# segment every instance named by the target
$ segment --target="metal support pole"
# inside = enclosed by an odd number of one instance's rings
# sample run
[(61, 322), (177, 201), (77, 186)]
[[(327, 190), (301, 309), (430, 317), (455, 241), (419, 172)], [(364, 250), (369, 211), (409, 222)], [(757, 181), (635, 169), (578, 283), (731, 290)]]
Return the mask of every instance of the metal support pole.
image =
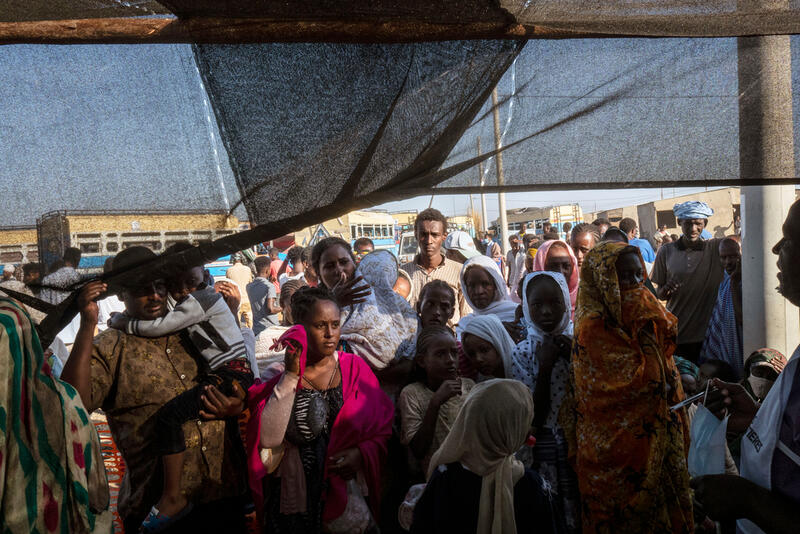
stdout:
[[(505, 198), (505, 193), (501, 191), (498, 195), (499, 218), (501, 238), (501, 246), (504, 256), (508, 253), (510, 247), (508, 241), (508, 225)], [(495, 87), (492, 93), (493, 114), (494, 124), (495, 144), (496, 150), (500, 150), (502, 147), (500, 128), (499, 109), (498, 102), (497, 88)], [(504, 185), (504, 178), (502, 162), (502, 151), (496, 155), (497, 184), (501, 187)]]
[[(762, 37), (740, 37), (737, 42), (738, 54), (740, 172), (741, 178), (778, 178), (795, 176), (793, 135), (790, 36), (779, 35)], [(782, 224), (795, 195), (793, 186), (762, 185), (742, 187), (743, 274), (743, 351), (745, 359), (753, 351), (766, 346), (790, 355), (798, 343), (799, 329), (797, 309), (776, 292), (777, 274), (776, 258), (770, 249), (780, 239)]]
[[(481, 224), (482, 228), (481, 229), (484, 233), (488, 231), (488, 220), (486, 204), (486, 194), (481, 191)], [(484, 178), (483, 163), (479, 162), (478, 166), (479, 178), (479, 184), (482, 188), (484, 185)], [(480, 136), (477, 136), (477, 148), (478, 156), (482, 156)]]

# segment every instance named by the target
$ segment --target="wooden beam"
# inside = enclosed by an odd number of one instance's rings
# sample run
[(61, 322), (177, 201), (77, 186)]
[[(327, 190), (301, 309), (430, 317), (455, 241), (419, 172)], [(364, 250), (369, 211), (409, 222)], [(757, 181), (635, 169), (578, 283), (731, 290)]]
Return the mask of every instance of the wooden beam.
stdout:
[(578, 38), (600, 36), (600, 34), (556, 30), (538, 26), (525, 26), (503, 22), (489, 22), (458, 24), (417, 22), (323, 21), (280, 21), (251, 18), (203, 18), (187, 19), (165, 18), (99, 18), (93, 19), (17, 22), (0, 22), (0, 44), (75, 44), (196, 43), (316, 42), (369, 43), (395, 43), (476, 39)]

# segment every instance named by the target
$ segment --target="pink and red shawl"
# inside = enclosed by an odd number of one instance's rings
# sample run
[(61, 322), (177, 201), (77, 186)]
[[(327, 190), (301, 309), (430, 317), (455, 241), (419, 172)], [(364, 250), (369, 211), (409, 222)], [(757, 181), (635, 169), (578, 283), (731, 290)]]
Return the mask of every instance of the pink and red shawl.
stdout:
[(574, 252), (567, 242), (559, 240), (550, 240), (543, 243), (538, 249), (533, 261), (533, 272), (545, 271), (545, 265), (548, 253), (553, 245), (558, 243), (567, 250), (573, 266), (572, 274), (567, 281), (572, 308), (572, 316), (574, 316), (579, 284), (579, 268)]
[[(381, 389), (377, 379), (367, 364), (359, 356), (341, 351), (339, 357), (344, 402), (332, 427), (326, 458), (353, 447), (358, 447), (362, 455), (362, 471), (369, 490), (368, 501), (375, 517), (379, 509), (381, 468), (386, 458), (388, 441), (391, 435), (394, 408), (390, 400)], [(275, 386), (281, 378), (282, 372), (266, 383), (251, 386), (248, 401), (251, 415), (247, 425), (247, 446), (250, 487), (259, 517), (263, 504), (263, 480), (267, 475), (259, 454), (261, 413)], [(336, 475), (329, 474), (326, 466), (324, 477), (329, 478), (329, 485), (325, 498), (323, 521), (329, 521), (343, 514), (347, 501), (346, 481)], [(303, 347), (301, 358), (301, 374), (305, 367), (307, 341), (303, 327), (296, 325), (281, 337), (299, 341)]]

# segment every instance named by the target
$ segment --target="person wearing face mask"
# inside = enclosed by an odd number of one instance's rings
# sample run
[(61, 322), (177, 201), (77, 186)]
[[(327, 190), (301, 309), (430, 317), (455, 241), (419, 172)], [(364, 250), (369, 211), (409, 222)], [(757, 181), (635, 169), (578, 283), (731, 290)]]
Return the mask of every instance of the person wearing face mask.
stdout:
[(786, 357), (781, 353), (773, 349), (763, 348), (752, 353), (748, 357), (744, 367), (744, 373), (745, 377), (742, 383), (743, 387), (750, 393), (753, 398), (760, 402), (764, 400), (780, 374), (786, 366)]
[(667, 301), (667, 309), (678, 318), (678, 354), (697, 364), (709, 322), (717, 299), (718, 289), (724, 277), (724, 270), (720, 256), (720, 239), (704, 240), (701, 236), (713, 211), (707, 204), (696, 200), (674, 205), (673, 211), (684, 234), (675, 242), (662, 246), (658, 252), (652, 272), (652, 280), (658, 287), (658, 298)]
[(642, 284), (646, 276), (639, 248), (622, 243), (602, 242), (591, 250), (584, 259), (576, 313), (572, 363), (573, 367), (575, 410), (574, 428), (564, 430), (576, 457), (575, 463), (582, 503), (582, 532), (693, 533), (694, 525), (686, 455), (689, 447), (689, 436), (685, 410), (671, 411), (670, 407), (685, 398), (674, 359), (677, 321)]
[(733, 368), (735, 381), (740, 381), (744, 376), (743, 361), (742, 298), (741, 248), (738, 236), (729, 236), (719, 242), (719, 256), (725, 271), (725, 277), (719, 287), (716, 303), (711, 316), (699, 360), (700, 364), (709, 360), (722, 360)]

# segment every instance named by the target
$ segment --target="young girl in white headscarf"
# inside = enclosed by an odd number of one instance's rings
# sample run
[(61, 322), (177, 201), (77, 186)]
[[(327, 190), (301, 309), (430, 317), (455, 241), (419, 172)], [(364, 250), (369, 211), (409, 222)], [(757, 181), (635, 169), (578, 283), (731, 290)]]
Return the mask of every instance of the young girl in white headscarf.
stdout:
[(529, 437), (530, 425), (534, 413), (533, 403), (529, 390), (517, 380), (495, 379), (478, 384), (467, 397), (447, 437), (431, 460), (429, 481), (414, 511), (414, 519), (411, 529), (412, 533), (476, 532), (480, 534), (555, 533), (554, 516), (549, 496), (540, 477), (534, 472), (526, 469), (513, 455)]
[(463, 265), (460, 276), (461, 285), (467, 304), (472, 308), (473, 312), (460, 318), (457, 329), (458, 338), (473, 318), (486, 315), (496, 315), (503, 323), (511, 323), (515, 321), (515, 313), (518, 305), (511, 300), (506, 283), (497, 265), (488, 256), (480, 255), (470, 259)]
[(556, 501), (566, 521), (567, 532), (580, 533), (580, 506), (577, 478), (567, 459), (568, 448), (564, 433), (558, 422), (560, 411), (569, 387), (571, 339), (572, 335), (571, 306), (569, 288), (562, 273), (540, 271), (528, 274), (523, 283), (523, 311), (527, 337), (514, 348), (512, 358), (514, 363), (511, 377), (520, 380), (532, 390), (537, 409), (534, 424), (536, 443), (533, 449), (533, 466), (551, 486), (556, 495)]
[(489, 378), (512, 378), (513, 372), (512, 353), (514, 349), (514, 344), (500, 319), (493, 315), (481, 315), (468, 322), (462, 331), (462, 345), (465, 355), (471, 366), (478, 371), (478, 382)]

